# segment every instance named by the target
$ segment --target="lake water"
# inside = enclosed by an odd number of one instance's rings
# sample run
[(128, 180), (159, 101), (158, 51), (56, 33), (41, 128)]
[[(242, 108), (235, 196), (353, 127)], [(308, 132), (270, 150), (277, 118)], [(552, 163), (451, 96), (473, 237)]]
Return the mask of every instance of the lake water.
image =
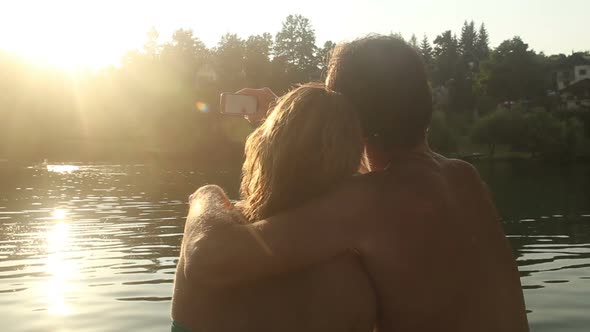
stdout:
[[(187, 167), (136, 165), (10, 165), (0, 163), (0, 330), (10, 332), (45, 331), (65, 332), (72, 331), (121, 331), (126, 330), (169, 331), (170, 296), (182, 232), (182, 224), (187, 211), (186, 198), (195, 188), (206, 183), (220, 183), (235, 197), (239, 175), (231, 173), (202, 174)], [(590, 165), (554, 166), (526, 162), (520, 163), (481, 163), (477, 166), (491, 188), (504, 220), (505, 228), (518, 260), (532, 331), (590, 331)]]

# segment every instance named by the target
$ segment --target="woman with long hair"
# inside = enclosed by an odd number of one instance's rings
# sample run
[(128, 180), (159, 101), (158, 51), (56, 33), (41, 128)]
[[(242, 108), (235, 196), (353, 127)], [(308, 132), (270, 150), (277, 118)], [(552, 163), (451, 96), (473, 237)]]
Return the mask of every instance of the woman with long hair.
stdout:
[[(233, 215), (235, 222), (247, 223), (265, 218), (285, 209), (295, 208), (313, 198), (331, 190), (356, 173), (364, 160), (361, 126), (356, 112), (344, 97), (318, 84), (307, 84), (293, 90), (280, 99), (264, 123), (249, 136), (246, 145), (241, 188), (242, 200), (234, 208), (223, 192), (217, 186), (205, 186), (194, 194), (213, 202), (214, 210), (197, 213), (202, 217), (227, 220), (227, 214)], [(187, 223), (176, 276), (172, 309), (173, 331), (372, 331), (377, 311), (374, 292), (359, 260), (352, 252), (339, 256), (308, 269), (253, 282), (220, 288), (210, 285), (197, 284), (185, 273), (184, 242), (191, 240), (191, 226)], [(259, 241), (262, 249), (272, 255), (272, 249), (264, 247), (264, 241), (253, 234), (253, 241)], [(248, 261), (242, 264), (247, 269)]]

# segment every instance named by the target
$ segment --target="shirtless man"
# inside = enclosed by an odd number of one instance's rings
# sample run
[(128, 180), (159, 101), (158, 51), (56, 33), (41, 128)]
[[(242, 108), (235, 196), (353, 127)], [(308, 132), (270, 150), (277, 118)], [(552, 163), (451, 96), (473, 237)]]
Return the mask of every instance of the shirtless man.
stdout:
[[(389, 37), (375, 36), (342, 45), (335, 50), (329, 68), (327, 87), (346, 95), (359, 110), (367, 142), (365, 146), (374, 172), (353, 179), (327, 195), (295, 209), (249, 225), (201, 220), (199, 235), (185, 240), (185, 275), (189, 281), (221, 286), (295, 271), (330, 259), (349, 250), (357, 251), (376, 290), (378, 308), (377, 327), (378, 331), (529, 331), (517, 266), (502, 228), (501, 222), (488, 191), (474, 167), (462, 161), (445, 158), (432, 152), (426, 144), (426, 133), (432, 113), (431, 96), (423, 65), (417, 53), (403, 41)], [(205, 204), (194, 198), (191, 204)]]

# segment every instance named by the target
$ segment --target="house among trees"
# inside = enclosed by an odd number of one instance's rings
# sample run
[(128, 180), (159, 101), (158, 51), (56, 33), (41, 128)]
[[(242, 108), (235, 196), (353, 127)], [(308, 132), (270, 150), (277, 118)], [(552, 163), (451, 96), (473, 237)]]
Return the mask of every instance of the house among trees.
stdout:
[(216, 70), (211, 65), (207, 63), (202, 66), (196, 73), (195, 78), (196, 84), (198, 87), (200, 83), (205, 82), (210, 82), (215, 81), (218, 79), (218, 75)]
[(561, 101), (562, 109), (567, 110), (590, 110), (590, 54), (575, 53), (565, 61), (561, 69), (556, 72), (556, 82)]

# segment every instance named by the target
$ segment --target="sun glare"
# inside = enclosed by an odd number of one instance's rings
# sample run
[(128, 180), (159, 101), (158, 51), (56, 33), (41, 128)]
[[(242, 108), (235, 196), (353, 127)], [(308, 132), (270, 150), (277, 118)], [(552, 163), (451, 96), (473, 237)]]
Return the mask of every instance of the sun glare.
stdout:
[(31, 33), (26, 31), (21, 34), (22, 40), (14, 47), (14, 53), (38, 64), (50, 66), (65, 70), (84, 69), (89, 69), (93, 70), (102, 68), (112, 65), (117, 65), (121, 56), (124, 51), (113, 46), (103, 43), (92, 45), (88, 39), (98, 35), (100, 31), (94, 31), (97, 27), (83, 27), (79, 30), (73, 26), (65, 25), (56, 25), (49, 28), (52, 31), (43, 33), (48, 35), (55, 36), (49, 40), (30, 42), (29, 37)]
[(125, 52), (140, 47), (145, 39), (145, 34), (149, 27), (139, 24), (137, 16), (129, 12), (130, 8), (126, 5), (114, 9), (112, 3), (79, 1), (56, 0), (52, 1), (14, 1), (0, 6), (0, 10), (11, 13), (2, 17), (0, 28), (10, 28), (10, 32), (0, 37), (0, 49), (13, 53), (38, 64), (51, 66), (66, 70), (83, 69), (95, 70), (113, 65), (118, 65)]

